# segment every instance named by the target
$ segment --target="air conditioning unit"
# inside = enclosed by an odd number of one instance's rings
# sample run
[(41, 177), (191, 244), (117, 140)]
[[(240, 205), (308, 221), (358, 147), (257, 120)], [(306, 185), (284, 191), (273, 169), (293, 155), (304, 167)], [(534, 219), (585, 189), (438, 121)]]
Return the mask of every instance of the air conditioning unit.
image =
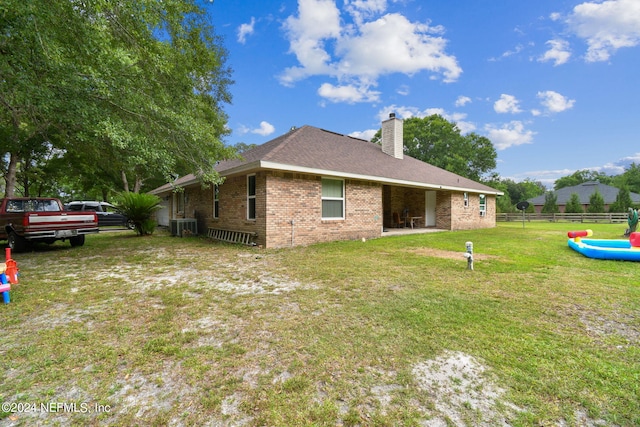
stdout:
[(182, 237), (189, 234), (193, 235), (197, 235), (198, 232), (197, 227), (197, 220), (194, 218), (185, 218), (183, 219), (178, 219), (170, 220), (170, 227), (169, 227), (171, 235), (174, 236)]

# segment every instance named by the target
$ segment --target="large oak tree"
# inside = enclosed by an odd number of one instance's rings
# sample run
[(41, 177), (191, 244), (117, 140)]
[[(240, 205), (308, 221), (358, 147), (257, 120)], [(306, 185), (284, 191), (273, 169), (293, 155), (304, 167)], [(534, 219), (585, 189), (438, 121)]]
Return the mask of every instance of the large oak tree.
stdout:
[[(404, 153), (410, 156), (465, 177), (478, 181), (495, 168), (497, 155), (495, 148), (489, 139), (474, 133), (462, 135), (457, 125), (436, 114), (422, 118), (414, 117), (404, 119), (403, 132)], [(380, 143), (381, 139), (380, 129), (373, 138), (372, 142)]]
[(233, 156), (234, 152), (223, 144), (222, 139), (228, 132), (226, 126), (227, 117), (221, 106), (229, 101), (230, 69), (225, 65), (226, 52), (203, 10), (192, 0), (33, 0), (4, 0), (0, 5), (0, 164), (5, 180), (5, 194), (13, 195), (19, 165), (34, 157), (44, 146), (60, 150), (68, 161), (68, 173), (120, 177), (124, 186), (139, 187), (143, 179), (153, 176), (169, 176), (176, 172), (193, 172), (212, 182), (219, 179), (213, 167), (216, 160)]

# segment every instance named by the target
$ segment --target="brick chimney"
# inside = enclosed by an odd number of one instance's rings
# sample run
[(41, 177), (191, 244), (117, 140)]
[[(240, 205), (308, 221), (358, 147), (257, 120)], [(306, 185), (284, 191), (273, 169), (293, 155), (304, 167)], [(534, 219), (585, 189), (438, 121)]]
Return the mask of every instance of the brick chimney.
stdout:
[(398, 159), (403, 159), (403, 120), (395, 118), (395, 113), (390, 113), (389, 119), (382, 122), (382, 151), (391, 156)]

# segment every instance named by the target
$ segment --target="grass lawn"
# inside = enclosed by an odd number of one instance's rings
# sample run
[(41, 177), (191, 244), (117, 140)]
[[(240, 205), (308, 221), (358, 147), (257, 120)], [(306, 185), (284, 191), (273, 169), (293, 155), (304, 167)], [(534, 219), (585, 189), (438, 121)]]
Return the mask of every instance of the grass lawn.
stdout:
[[(84, 247), (70, 248), (68, 242), (14, 255), (20, 269), (20, 283), (12, 288), (10, 305), (0, 305), (0, 402), (0, 426), (62, 425), (361, 426), (640, 426), (640, 263), (587, 259), (567, 247), (566, 231), (591, 227), (595, 238), (620, 238), (626, 225), (547, 223), (501, 223), (495, 229), (425, 234), (325, 244), (293, 249), (263, 250), (212, 242), (204, 238), (173, 238), (160, 232), (148, 237), (137, 237), (131, 230), (88, 236)], [(467, 240), (474, 242), (475, 271), (468, 271), (463, 254)]]

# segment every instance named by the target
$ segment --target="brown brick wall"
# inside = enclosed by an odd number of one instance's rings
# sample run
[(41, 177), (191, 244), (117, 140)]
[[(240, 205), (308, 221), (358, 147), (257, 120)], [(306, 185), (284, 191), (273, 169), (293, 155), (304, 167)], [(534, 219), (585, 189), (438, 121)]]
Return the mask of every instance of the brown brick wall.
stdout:
[(380, 237), (382, 226), (382, 209), (381, 186), (355, 180), (345, 180), (345, 219), (333, 220), (322, 220), (321, 177), (299, 174), (272, 172), (267, 178), (267, 198), (269, 207), (267, 211), (267, 247), (282, 247), (302, 245), (330, 241)]
[[(185, 189), (185, 217), (197, 217), (199, 233), (204, 235), (208, 227), (257, 233), (256, 244), (272, 248), (304, 245), (329, 241), (381, 237), (382, 226), (392, 227), (392, 213), (397, 211), (400, 216), (406, 207), (411, 215), (422, 216), (419, 225), (424, 226), (425, 202), (425, 189), (388, 186), (357, 180), (345, 180), (345, 220), (322, 220), (321, 177), (303, 174), (268, 171), (256, 173), (256, 220), (247, 220), (247, 175), (227, 178), (219, 190), (219, 218), (213, 219), (213, 187), (203, 188), (199, 185)], [(448, 230), (460, 230), (491, 227), (495, 226), (495, 196), (487, 196), (487, 214), (483, 217), (479, 214), (479, 194), (469, 194), (469, 206), (464, 208), (463, 193), (439, 190), (436, 194), (436, 228)]]
[(247, 219), (247, 175), (227, 178), (219, 187), (219, 218), (213, 219), (213, 189), (208, 190), (210, 201), (206, 210), (209, 214), (204, 221), (208, 227), (237, 231), (256, 232), (258, 237), (254, 241), (260, 245), (264, 245), (266, 232), (265, 212), (266, 194), (265, 190), (266, 174), (265, 172), (256, 173), (256, 220)]
[(451, 203), (451, 230), (462, 230), (495, 227), (496, 210), (496, 201), (495, 196), (486, 195), (486, 212), (485, 216), (480, 216), (480, 199), (479, 194), (469, 193), (469, 202), (468, 207), (464, 207), (464, 200), (463, 193), (452, 192), (450, 197)]

